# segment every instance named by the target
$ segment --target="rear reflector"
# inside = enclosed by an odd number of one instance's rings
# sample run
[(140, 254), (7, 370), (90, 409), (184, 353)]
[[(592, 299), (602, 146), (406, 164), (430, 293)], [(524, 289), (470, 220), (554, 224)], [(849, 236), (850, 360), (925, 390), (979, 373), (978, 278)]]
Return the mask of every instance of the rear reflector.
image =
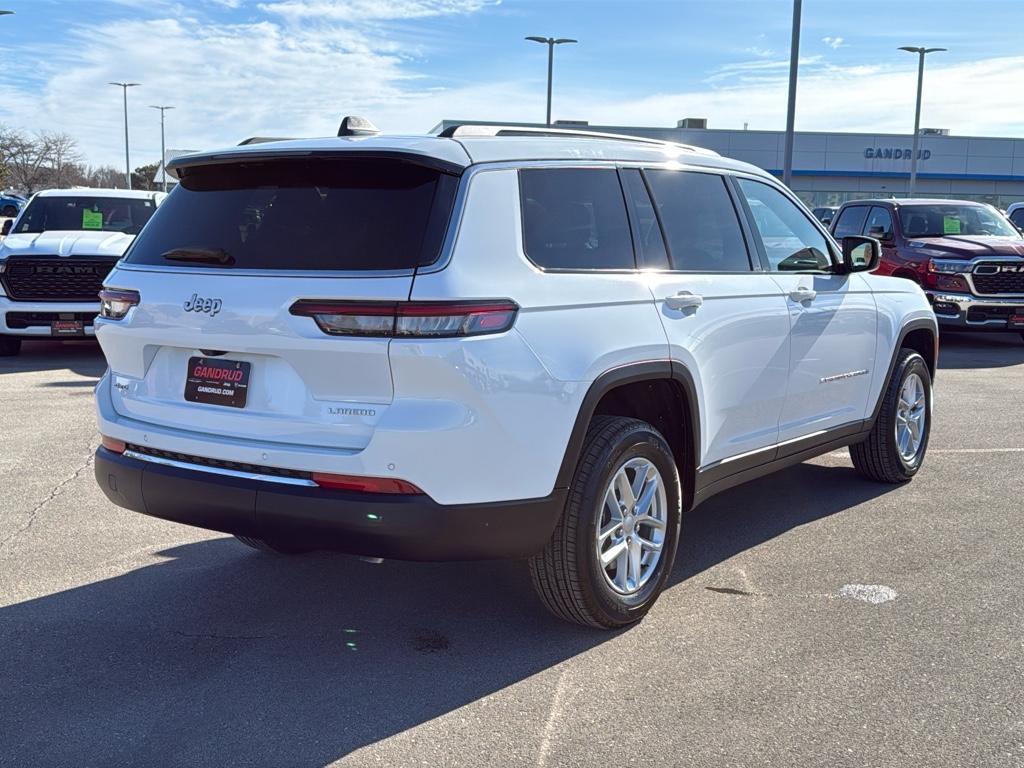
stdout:
[(513, 326), (519, 306), (508, 300), (468, 302), (364, 302), (299, 300), (289, 309), (292, 315), (312, 317), (323, 332), (333, 335), (411, 338), (446, 338), (471, 336), (504, 332)]
[(373, 477), (340, 475), (325, 473), (312, 473), (312, 480), (320, 487), (332, 489), (356, 491), (369, 493), (415, 495), (423, 494), (423, 491), (413, 484), (403, 480), (397, 479)]
[(123, 454), (126, 448), (126, 443), (107, 436), (101, 436), (101, 445), (109, 451), (119, 454)]

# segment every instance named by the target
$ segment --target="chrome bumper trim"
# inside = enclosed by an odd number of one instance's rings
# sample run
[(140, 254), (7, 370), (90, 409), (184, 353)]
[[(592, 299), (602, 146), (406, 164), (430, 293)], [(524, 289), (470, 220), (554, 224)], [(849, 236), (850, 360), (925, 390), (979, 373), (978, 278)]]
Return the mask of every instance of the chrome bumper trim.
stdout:
[(121, 454), (129, 458), (177, 468), (250, 480), (308, 487), (318, 487), (316, 483), (311, 480), (300, 478), (293, 478), (246, 472), (222, 468), (213, 467), (148, 455), (128, 449)]

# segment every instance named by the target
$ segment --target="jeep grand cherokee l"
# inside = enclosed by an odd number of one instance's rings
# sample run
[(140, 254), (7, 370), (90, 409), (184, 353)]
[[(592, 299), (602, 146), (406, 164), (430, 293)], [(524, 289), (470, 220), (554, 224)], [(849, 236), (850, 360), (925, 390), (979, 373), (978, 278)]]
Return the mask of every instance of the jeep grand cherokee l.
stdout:
[(0, 356), (17, 355), (23, 339), (54, 337), (65, 338), (82, 338), (93, 335), (93, 320), (99, 309), (98, 294), (104, 278), (165, 197), (162, 193), (107, 189), (64, 189), (38, 192), (14, 221), (5, 223), (3, 232), (6, 236), (0, 244)]
[(943, 330), (972, 330), (1019, 331), (1024, 338), (1024, 237), (995, 209), (982, 203), (948, 200), (864, 200), (845, 204), (834, 221), (832, 230), (835, 237), (864, 234), (878, 238), (882, 244), (882, 257), (878, 273), (911, 279), (923, 286)]
[(740, 483), (847, 444), (861, 474), (890, 484), (908, 481), (920, 467), (928, 445), (938, 329), (922, 291), (911, 282), (872, 275), (878, 243), (854, 236), (839, 246), (788, 190), (754, 167), (681, 145), (592, 134), (460, 126), (435, 137), (346, 136), (245, 146), (173, 161), (180, 183), (106, 281), (96, 332), (110, 367), (95, 391), (102, 443), (95, 461), (96, 481), (114, 504), (153, 516), (233, 534), (246, 544), (280, 553), (329, 548), (368, 556), (424, 560), (528, 558), (536, 591), (553, 614), (586, 625), (616, 628), (637, 620), (652, 606), (673, 568), (684, 510)]

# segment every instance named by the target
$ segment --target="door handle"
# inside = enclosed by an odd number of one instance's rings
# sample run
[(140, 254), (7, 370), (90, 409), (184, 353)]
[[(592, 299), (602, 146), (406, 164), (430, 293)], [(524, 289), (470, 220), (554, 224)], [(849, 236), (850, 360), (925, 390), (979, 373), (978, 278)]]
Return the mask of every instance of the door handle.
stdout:
[(817, 296), (816, 291), (812, 289), (804, 287), (799, 287), (789, 292), (789, 298), (793, 301), (799, 303), (812, 300)]
[(688, 291), (681, 291), (674, 295), (666, 297), (665, 302), (668, 307), (672, 309), (679, 310), (689, 308), (699, 308), (703, 303), (703, 297)]

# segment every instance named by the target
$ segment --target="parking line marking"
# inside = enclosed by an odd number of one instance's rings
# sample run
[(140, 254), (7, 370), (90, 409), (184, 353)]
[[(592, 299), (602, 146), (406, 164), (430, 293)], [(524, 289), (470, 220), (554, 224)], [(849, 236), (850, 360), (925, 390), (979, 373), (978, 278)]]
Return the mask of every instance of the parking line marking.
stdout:
[(546, 720), (539, 749), (537, 764), (538, 768), (542, 768), (547, 765), (551, 742), (555, 726), (565, 692), (568, 675), (567, 665), (562, 671), (558, 680), (552, 700), (549, 714)]

